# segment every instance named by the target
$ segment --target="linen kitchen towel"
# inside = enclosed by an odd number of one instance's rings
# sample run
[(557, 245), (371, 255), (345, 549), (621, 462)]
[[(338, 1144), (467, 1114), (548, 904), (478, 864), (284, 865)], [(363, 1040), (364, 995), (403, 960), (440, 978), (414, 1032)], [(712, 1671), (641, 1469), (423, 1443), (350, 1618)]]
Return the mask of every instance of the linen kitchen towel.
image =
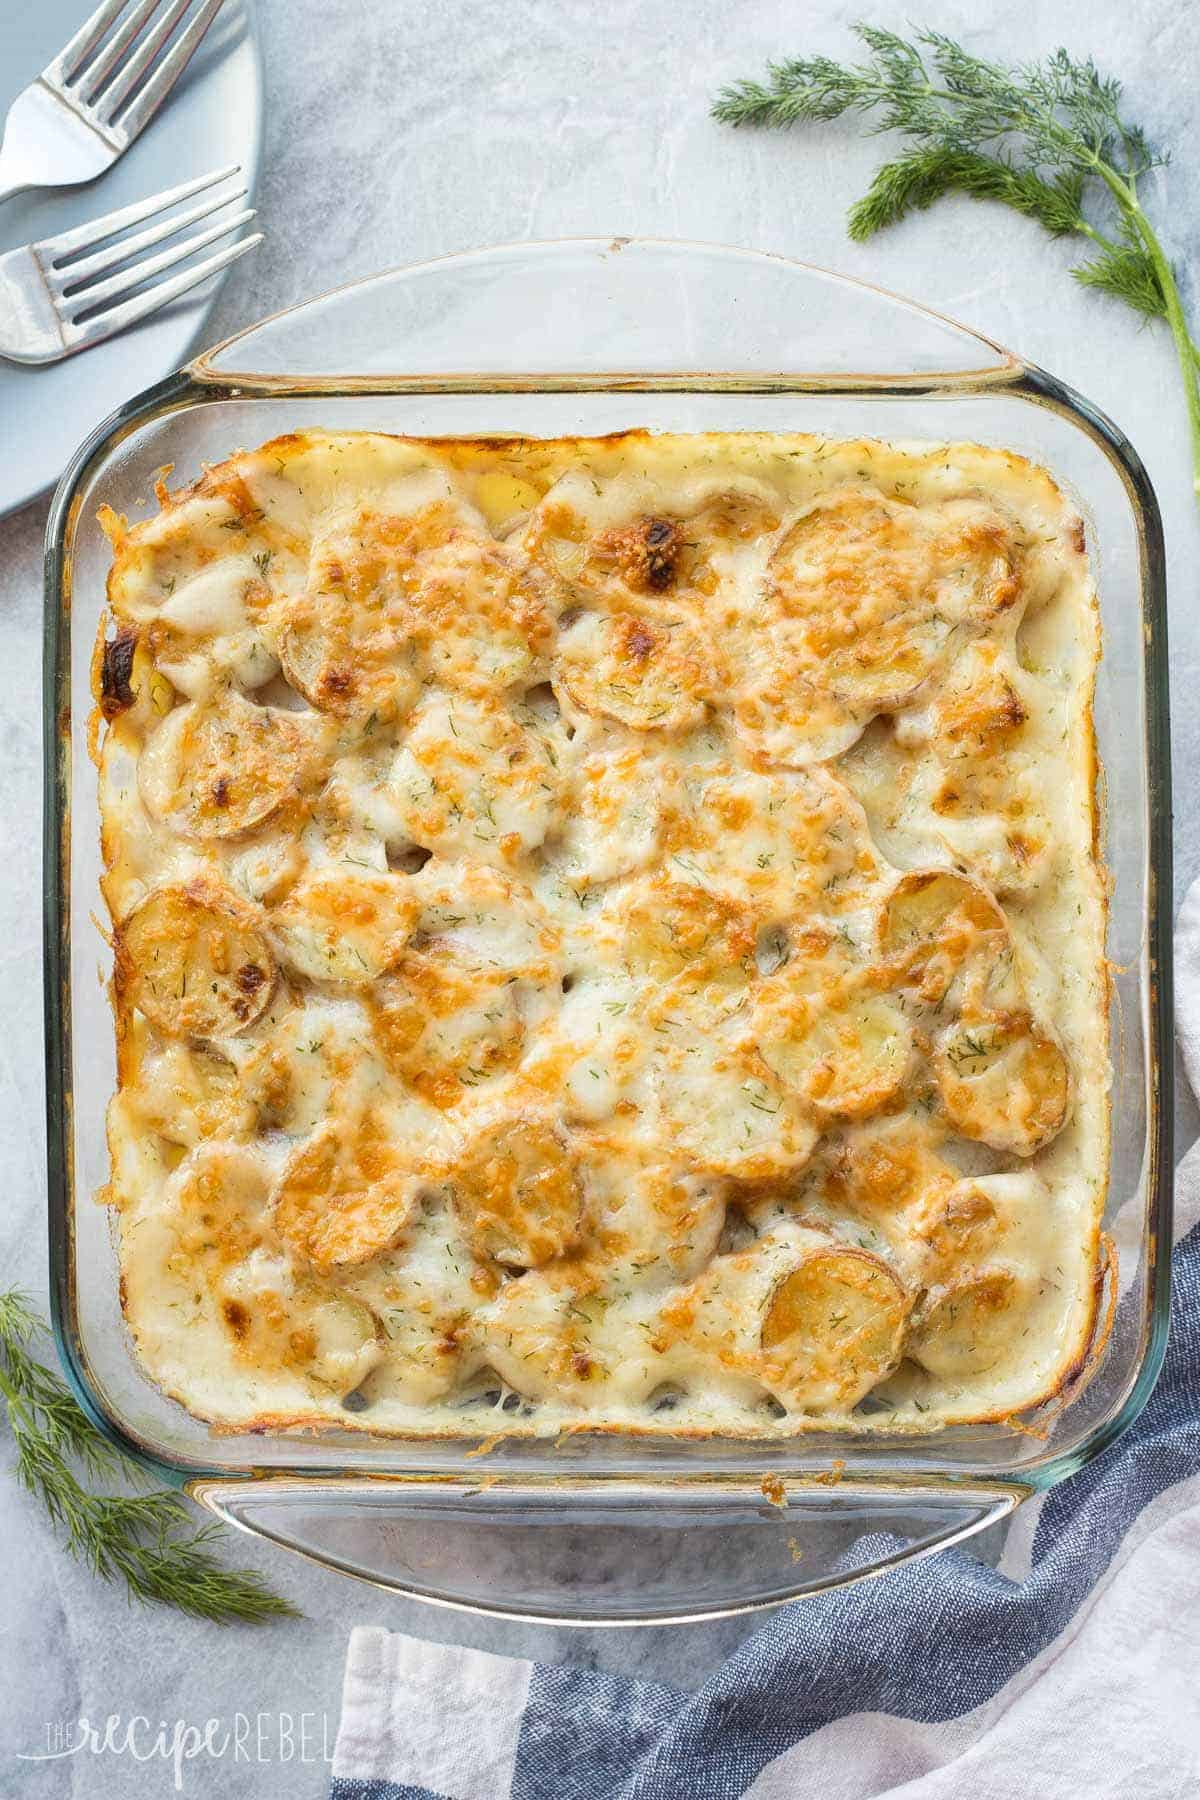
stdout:
[[(1200, 1148), (1196, 1144), (1177, 1170), (1172, 1332), (1162, 1377), (1142, 1416), (1117, 1444), (1044, 1500), (1020, 1508), (998, 1569), (956, 1548), (845, 1590), (807, 1598), (774, 1613), (695, 1695), (577, 1668), (545, 1666), (362, 1628), (351, 1636), (330, 1800), (791, 1800), (810, 1793), (829, 1800), (1127, 1800), (1189, 1800), (1200, 1791), (1200, 1356)], [(1178, 1038), (1190, 1084), (1200, 1095), (1200, 882), (1185, 900), (1176, 933)]]

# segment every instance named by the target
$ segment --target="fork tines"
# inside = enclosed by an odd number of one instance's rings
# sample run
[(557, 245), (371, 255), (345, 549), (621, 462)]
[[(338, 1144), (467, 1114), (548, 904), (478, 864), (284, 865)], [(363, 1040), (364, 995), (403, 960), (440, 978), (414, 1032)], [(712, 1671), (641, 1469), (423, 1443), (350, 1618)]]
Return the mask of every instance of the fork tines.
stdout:
[[(215, 196), (208, 191), (239, 172), (234, 164), (31, 246), (60, 318), (64, 346), (73, 351), (122, 330), (199, 284), (263, 241), (260, 233), (245, 237), (195, 264), (191, 260), (202, 250), (248, 223), (256, 214), (246, 207), (150, 257), (140, 254), (245, 197), (244, 185)], [(179, 203), (201, 193), (208, 197), (180, 212), (170, 213)], [(130, 227), (152, 219), (156, 222), (129, 237)], [(181, 264), (180, 272), (165, 281), (158, 278)]]
[(221, 8), (224, 0), (201, 0), (188, 19), (191, 0), (105, 0), (43, 72), (42, 79), (106, 134), (114, 133), (130, 141), (139, 134), (175, 84)]

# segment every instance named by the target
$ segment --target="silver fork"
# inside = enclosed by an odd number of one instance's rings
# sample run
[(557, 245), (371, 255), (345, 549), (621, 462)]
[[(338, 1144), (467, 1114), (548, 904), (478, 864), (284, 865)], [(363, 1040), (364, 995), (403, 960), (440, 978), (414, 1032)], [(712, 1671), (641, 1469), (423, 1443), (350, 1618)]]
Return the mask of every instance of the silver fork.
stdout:
[(140, 134), (177, 81), (222, 6), (224, 0), (203, 0), (189, 21), (183, 22), (193, 0), (134, 0), (104, 0), (63, 50), (11, 104), (0, 149), (0, 202), (25, 188), (67, 186), (90, 180), (111, 166)]
[[(239, 171), (236, 165), (211, 173), (79, 227), (0, 256), (0, 357), (28, 365), (55, 361), (116, 334), (184, 294), (262, 242), (261, 232), (247, 236), (167, 279), (158, 278), (254, 218), (254, 210), (247, 207), (155, 255), (140, 254), (244, 196), (245, 186), (216, 197), (212, 195), (172, 217), (157, 219), (181, 201), (211, 189)], [(153, 218), (159, 221), (132, 236), (123, 236), (129, 227)]]

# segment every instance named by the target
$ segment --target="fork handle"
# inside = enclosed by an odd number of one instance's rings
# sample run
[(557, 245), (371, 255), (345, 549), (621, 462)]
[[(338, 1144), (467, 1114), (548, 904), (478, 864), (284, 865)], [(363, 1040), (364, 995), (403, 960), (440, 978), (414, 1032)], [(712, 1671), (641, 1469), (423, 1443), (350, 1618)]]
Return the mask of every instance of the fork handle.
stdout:
[(10, 134), (6, 134), (4, 140), (0, 142), (0, 204), (14, 195), (30, 188), (47, 185), (44, 179), (26, 158), (19, 156), (16, 145), (10, 141)]

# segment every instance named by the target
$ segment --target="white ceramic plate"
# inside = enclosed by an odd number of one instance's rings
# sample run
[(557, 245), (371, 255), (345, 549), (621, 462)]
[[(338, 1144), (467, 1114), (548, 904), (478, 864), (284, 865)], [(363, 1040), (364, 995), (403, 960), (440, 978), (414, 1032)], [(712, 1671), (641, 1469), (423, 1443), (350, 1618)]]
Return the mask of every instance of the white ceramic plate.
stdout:
[[(253, 194), (260, 154), (262, 115), (261, 73), (251, 0), (228, 0), (164, 107), (122, 159), (94, 183), (75, 188), (26, 192), (0, 205), (0, 252), (84, 222), (218, 167), (238, 163)], [(198, 340), (219, 288), (219, 277), (133, 329), (61, 363), (31, 369), (0, 361), (0, 517), (54, 483), (82, 437), (121, 403), (181, 365)], [(38, 0), (33, 6), (0, 0), (0, 118), (18, 93), (63, 46), (95, 5), (97, 0)]]

